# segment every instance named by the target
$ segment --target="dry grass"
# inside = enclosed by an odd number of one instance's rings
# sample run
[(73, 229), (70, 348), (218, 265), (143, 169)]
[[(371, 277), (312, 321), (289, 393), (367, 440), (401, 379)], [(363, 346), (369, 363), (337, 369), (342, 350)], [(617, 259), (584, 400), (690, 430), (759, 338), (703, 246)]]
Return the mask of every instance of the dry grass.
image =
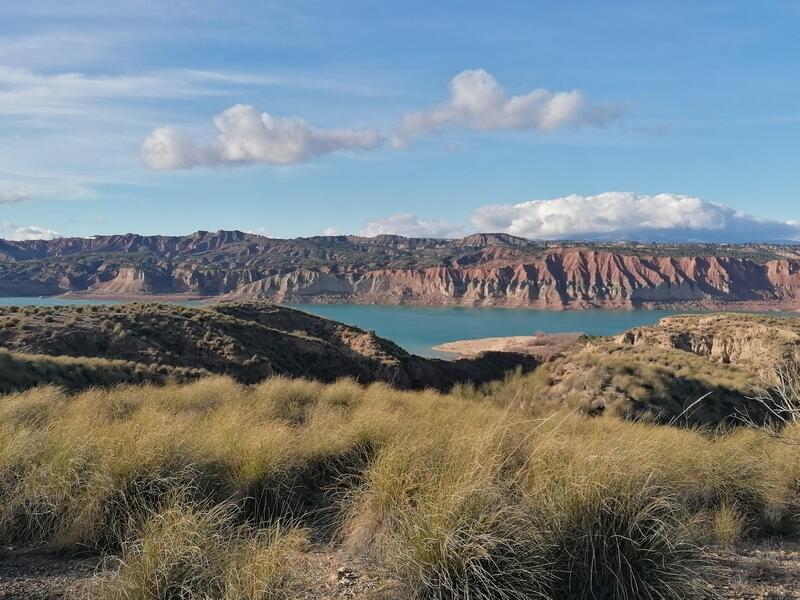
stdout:
[(120, 556), (109, 559), (106, 571), (89, 590), (91, 597), (100, 600), (139, 600), (185, 598), (204, 598), (226, 600), (276, 600), (287, 599), (294, 579), (286, 560), (304, 544), (304, 534), (301, 530), (274, 528), (263, 530), (254, 530), (236, 523), (237, 507), (230, 503), (222, 503), (205, 509), (196, 507), (178, 494), (158, 510), (147, 517), (131, 541), (123, 545)]
[[(585, 350), (572, 353), (542, 367), (540, 377), (545, 380), (537, 405), (565, 406), (592, 415), (608, 413), (621, 418), (666, 423), (680, 418), (681, 424), (712, 426), (723, 424), (738, 413), (762, 408), (748, 399), (759, 380), (756, 376), (731, 365), (722, 365), (680, 350), (621, 345), (602, 340), (591, 344)], [(692, 410), (685, 410), (702, 397), (708, 397), (709, 401), (697, 404)], [(514, 386), (503, 386), (499, 393), (508, 395)], [(764, 418), (762, 414), (753, 414), (754, 419)], [(519, 379), (525, 386), (531, 383)]]
[(108, 386), (121, 384), (179, 382), (187, 382), (209, 373), (201, 369), (192, 369), (155, 364), (145, 364), (129, 361), (98, 358), (59, 356), (10, 352), (0, 347), (0, 393), (27, 389), (45, 384), (51, 384), (71, 390), (79, 390), (94, 386)]
[[(300, 550), (294, 530), (281, 529), (279, 523), (291, 522), (310, 530), (312, 540), (334, 541), (384, 564), (405, 583), (408, 598), (634, 598), (673, 599), (703, 596), (706, 564), (702, 544), (731, 542), (743, 535), (794, 533), (800, 520), (798, 447), (750, 429), (719, 433), (600, 417), (553, 407), (531, 410), (544, 385), (542, 373), (508, 379), (483, 390), (461, 387), (450, 394), (399, 391), (379, 383), (365, 388), (347, 379), (333, 384), (275, 378), (250, 387), (219, 376), (184, 385), (115, 387), (70, 395), (49, 386), (1, 398), (0, 409), (0, 544), (44, 546), (66, 552), (103, 551), (119, 557), (102, 581), (104, 598), (268, 598), (261, 576), (284, 582), (286, 556)], [(800, 438), (800, 429), (792, 425), (784, 436)]]

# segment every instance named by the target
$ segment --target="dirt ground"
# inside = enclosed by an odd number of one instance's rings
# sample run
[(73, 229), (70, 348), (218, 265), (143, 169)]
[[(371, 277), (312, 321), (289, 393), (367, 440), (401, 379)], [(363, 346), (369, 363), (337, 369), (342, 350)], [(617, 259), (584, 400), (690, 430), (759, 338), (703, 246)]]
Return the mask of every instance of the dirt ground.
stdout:
[(759, 600), (777, 600), (800, 599), (800, 543), (790, 543), (764, 542), (764, 543), (741, 546), (729, 550), (721, 549), (714, 552), (720, 563), (720, 575), (714, 586), (724, 599)]
[(548, 360), (562, 351), (581, 337), (581, 333), (566, 333), (548, 334), (540, 333), (532, 336), (517, 336), (485, 338), (450, 342), (441, 344), (432, 348), (437, 351), (451, 353), (461, 358), (468, 358), (485, 351), (504, 352), (512, 352), (532, 355), (544, 361)]
[[(800, 543), (785, 543), (768, 542), (727, 549), (718, 548), (711, 551), (720, 567), (713, 586), (724, 600), (779, 600), (800, 599)], [(99, 558), (67, 558), (6, 548), (0, 550), (0, 599), (29, 600), (70, 600), (91, 598), (91, 578), (98, 570)], [(363, 561), (350, 559), (337, 552), (320, 549), (297, 557), (296, 571), (302, 574), (302, 590), (292, 597), (298, 600), (343, 600), (353, 598), (368, 600), (403, 600), (400, 584), (378, 567)]]
[(0, 599), (29, 600), (52, 600), (72, 597), (95, 573), (99, 560), (95, 558), (76, 559), (5, 548), (0, 548)]

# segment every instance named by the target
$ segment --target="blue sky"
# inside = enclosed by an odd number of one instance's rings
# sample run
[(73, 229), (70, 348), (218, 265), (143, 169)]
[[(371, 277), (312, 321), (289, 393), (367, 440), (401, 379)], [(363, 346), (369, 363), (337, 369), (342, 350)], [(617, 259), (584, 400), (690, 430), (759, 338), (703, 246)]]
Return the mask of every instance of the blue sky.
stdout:
[(78, 3), (0, 0), (0, 236), (19, 238), (130, 232), (182, 234), (201, 229), (244, 229), (282, 237), (336, 232), (452, 236), (489, 228), (534, 237), (633, 237), (712, 239), (796, 239), (800, 213), (800, 5), (796, 2), (394, 2), (357, 1), (231, 2), (82, 1)]

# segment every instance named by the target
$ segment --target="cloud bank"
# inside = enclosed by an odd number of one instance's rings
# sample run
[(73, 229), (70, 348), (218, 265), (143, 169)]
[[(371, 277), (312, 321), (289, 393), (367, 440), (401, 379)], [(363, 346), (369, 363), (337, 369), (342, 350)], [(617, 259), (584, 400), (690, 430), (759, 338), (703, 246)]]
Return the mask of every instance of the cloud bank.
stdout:
[(591, 196), (573, 195), (553, 199), (536, 200), (515, 204), (483, 206), (472, 214), (472, 223), (480, 231), (504, 232), (527, 238), (553, 239), (737, 242), (800, 240), (800, 222), (767, 220), (737, 211), (725, 205), (705, 201), (695, 197), (675, 194), (641, 195), (628, 192), (609, 192)]
[(405, 115), (393, 139), (394, 145), (403, 146), (412, 138), (449, 127), (459, 126), (475, 130), (491, 130), (510, 129), (549, 132), (560, 128), (590, 125), (602, 126), (619, 116), (619, 108), (609, 105), (589, 106), (582, 92), (576, 90), (556, 92), (541, 88), (522, 95), (509, 96), (503, 86), (489, 73), (482, 69), (461, 71), (450, 82), (450, 97), (448, 101), (438, 106)]
[(372, 237), (384, 234), (390, 234), (412, 237), (447, 238), (454, 237), (463, 233), (463, 227), (440, 219), (423, 220), (413, 214), (407, 213), (401, 213), (368, 222), (360, 234), (366, 237)]
[(213, 120), (218, 132), (216, 143), (200, 145), (171, 127), (154, 129), (143, 142), (142, 155), (144, 161), (150, 168), (158, 170), (183, 169), (201, 166), (218, 166), (228, 164), (262, 163), (272, 165), (286, 165), (304, 162), (312, 157), (347, 150), (367, 150), (376, 148), (383, 143), (381, 135), (373, 129), (319, 129), (296, 117), (274, 117), (266, 113), (259, 113), (254, 107), (247, 105), (236, 105), (217, 115)]
[(15, 241), (40, 240), (50, 240), (61, 236), (57, 231), (40, 227), (35, 225), (22, 226), (11, 223), (3, 222), (0, 225), (0, 238)]
[(143, 142), (141, 151), (144, 162), (151, 168), (157, 170), (187, 169), (195, 167), (214, 167), (231, 164), (252, 164), (283, 165), (303, 163), (314, 157), (344, 151), (369, 151), (383, 146), (390, 139), (394, 147), (403, 147), (413, 138), (452, 127), (462, 127), (474, 130), (493, 130), (510, 129), (547, 132), (565, 127), (602, 126), (618, 116), (618, 109), (609, 105), (590, 106), (581, 92), (576, 90), (560, 92), (538, 89), (522, 95), (510, 96), (491, 74), (482, 69), (462, 71), (450, 81), (450, 99), (442, 105), (405, 115), (399, 125), (388, 128), (394, 132), (390, 137), (375, 129), (332, 128), (328, 129), (316, 128), (300, 117), (280, 117), (258, 112), (253, 106), (238, 104), (224, 111), (213, 119), (217, 132), (217, 140), (209, 144), (199, 143), (172, 127), (162, 127), (152, 130)]

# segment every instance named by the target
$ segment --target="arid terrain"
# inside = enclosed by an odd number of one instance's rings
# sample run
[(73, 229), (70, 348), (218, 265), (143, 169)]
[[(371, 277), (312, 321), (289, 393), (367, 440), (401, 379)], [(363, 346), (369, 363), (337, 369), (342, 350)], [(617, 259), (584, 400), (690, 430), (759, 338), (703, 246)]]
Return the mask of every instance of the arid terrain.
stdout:
[(547, 360), (558, 354), (562, 353), (582, 336), (578, 333), (564, 333), (562, 334), (537, 334), (529, 336), (514, 336), (485, 338), (455, 341), (436, 345), (433, 349), (440, 352), (450, 353), (462, 357), (467, 357), (486, 352), (508, 352), (532, 355), (541, 360)]
[(410, 354), (397, 345), (370, 332), (285, 307), (256, 303), (225, 303), (201, 307), (155, 304), (103, 305), (43, 307), (0, 307), (0, 364), (4, 364), (5, 381), (0, 377), (0, 390), (22, 389), (34, 384), (53, 382), (74, 389), (100, 384), (168, 380), (186, 381), (211, 374), (226, 374), (246, 383), (255, 383), (274, 375), (311, 378), (330, 383), (341, 377), (351, 377), (363, 384), (381, 380), (403, 389), (435, 388), (445, 390), (460, 382), (481, 383), (502, 378), (505, 372), (519, 368), (527, 373), (538, 364), (530, 355), (491, 351), (457, 361), (429, 359)]
[(797, 246), (757, 244), (672, 244), (536, 242), (504, 234), (478, 234), (455, 240), (378, 236), (373, 238), (335, 236), (289, 239), (272, 239), (237, 231), (197, 232), (184, 237), (125, 235), (16, 242), (0, 241), (0, 294), (7, 296), (70, 296), (119, 299), (219, 297), (232, 300), (263, 300), (280, 303), (305, 302), (527, 307), (556, 309), (658, 307), (800, 309), (800, 251)]
[[(415, 358), (373, 334), (287, 308), (259, 303), (232, 303), (200, 308), (147, 304), (110, 306), (4, 309), (0, 338), (10, 362), (0, 372), (3, 389), (15, 390), (0, 399), (0, 598), (194, 599), (249, 600), (365, 598), (375, 600), (418, 598), (692, 598), (753, 599), (800, 598), (800, 556), (794, 538), (800, 530), (798, 414), (782, 412), (779, 420), (768, 398), (800, 378), (797, 357), (800, 318), (734, 314), (676, 316), (611, 337), (555, 336), (542, 355), (538, 339), (511, 340), (508, 345), (532, 353), (504, 353), (481, 372), (475, 367), (491, 353), (453, 362)], [(448, 385), (426, 384), (420, 373)], [(322, 346), (329, 360), (314, 360)]]

